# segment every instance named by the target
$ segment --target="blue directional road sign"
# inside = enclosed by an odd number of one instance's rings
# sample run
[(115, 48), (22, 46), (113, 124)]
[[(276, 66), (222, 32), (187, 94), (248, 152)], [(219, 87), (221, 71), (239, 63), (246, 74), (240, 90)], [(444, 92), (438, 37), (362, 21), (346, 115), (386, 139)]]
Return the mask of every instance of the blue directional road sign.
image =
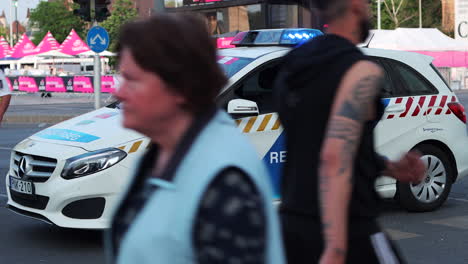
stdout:
[(110, 41), (108, 32), (102, 27), (98, 26), (93, 26), (89, 31), (87, 35), (87, 43), (91, 50), (92, 50), (97, 53), (98, 53), (102, 52), (108, 48), (109, 44)]

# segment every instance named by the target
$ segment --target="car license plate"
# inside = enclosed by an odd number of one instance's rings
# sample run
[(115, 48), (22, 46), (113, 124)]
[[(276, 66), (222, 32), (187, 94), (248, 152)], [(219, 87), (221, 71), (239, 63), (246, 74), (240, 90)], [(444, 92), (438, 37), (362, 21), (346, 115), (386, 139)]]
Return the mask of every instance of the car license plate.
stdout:
[(34, 186), (32, 182), (31, 181), (27, 181), (21, 180), (18, 179), (10, 176), (10, 189), (16, 192), (27, 194), (34, 195)]

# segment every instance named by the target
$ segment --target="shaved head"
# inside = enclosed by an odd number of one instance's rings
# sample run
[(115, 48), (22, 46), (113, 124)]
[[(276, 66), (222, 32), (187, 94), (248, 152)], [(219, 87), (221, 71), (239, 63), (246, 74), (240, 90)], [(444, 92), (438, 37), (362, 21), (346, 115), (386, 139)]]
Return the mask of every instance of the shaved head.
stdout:
[(317, 3), (316, 4), (317, 8), (319, 8), (322, 12), (324, 20), (328, 22), (332, 21), (338, 18), (344, 14), (349, 6), (349, 1), (347, 0), (312, 0)]

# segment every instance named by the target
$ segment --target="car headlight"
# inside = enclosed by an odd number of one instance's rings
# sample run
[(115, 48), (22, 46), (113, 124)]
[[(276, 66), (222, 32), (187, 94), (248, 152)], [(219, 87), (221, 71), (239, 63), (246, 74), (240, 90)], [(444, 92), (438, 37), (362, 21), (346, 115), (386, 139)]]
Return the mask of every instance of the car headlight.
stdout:
[(65, 179), (72, 179), (77, 178), (95, 173), (106, 169), (116, 164), (126, 157), (127, 153), (119, 149), (113, 148), (104, 149), (88, 153), (73, 157), (67, 160), (61, 175)]

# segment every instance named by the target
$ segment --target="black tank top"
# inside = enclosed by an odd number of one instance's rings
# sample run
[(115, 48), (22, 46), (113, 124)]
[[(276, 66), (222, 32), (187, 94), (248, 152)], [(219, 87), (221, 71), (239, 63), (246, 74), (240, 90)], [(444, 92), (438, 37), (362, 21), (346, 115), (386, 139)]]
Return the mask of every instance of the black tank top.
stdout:
[[(336, 35), (326, 35), (317, 38), (294, 50), (284, 58), (282, 70), (275, 83), (276, 99), (280, 117), (285, 129), (288, 158), (284, 170), (281, 186), (282, 203), (280, 209), (281, 213), (307, 217), (319, 222), (320, 213), (318, 183), (318, 171), (320, 159), (320, 152), (335, 95), (342, 79), (347, 71), (359, 61), (369, 59), (349, 41)], [(375, 180), (380, 175), (379, 159), (374, 150), (374, 141), (373, 130), (383, 113), (383, 107), (381, 102), (378, 98), (375, 103), (377, 115), (375, 121), (364, 123), (361, 138), (361, 142), (356, 154), (352, 178), (353, 184), (349, 212), (350, 222), (373, 220), (378, 216), (379, 198), (374, 187)]]

